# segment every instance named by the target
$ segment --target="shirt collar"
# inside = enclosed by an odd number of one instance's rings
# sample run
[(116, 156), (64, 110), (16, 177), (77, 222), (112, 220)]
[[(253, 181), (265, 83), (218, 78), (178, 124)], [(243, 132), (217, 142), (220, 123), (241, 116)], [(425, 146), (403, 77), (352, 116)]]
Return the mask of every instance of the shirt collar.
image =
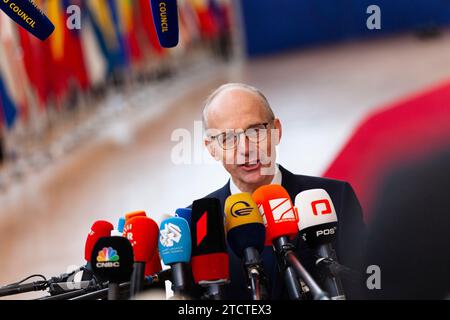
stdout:
[[(271, 184), (276, 184), (281, 185), (282, 183), (282, 174), (279, 168), (279, 166), (280, 165), (276, 164), (275, 169), (275, 173), (272, 181)], [(233, 194), (242, 193), (242, 191), (237, 187), (232, 178), (230, 178), (230, 192), (233, 196)]]

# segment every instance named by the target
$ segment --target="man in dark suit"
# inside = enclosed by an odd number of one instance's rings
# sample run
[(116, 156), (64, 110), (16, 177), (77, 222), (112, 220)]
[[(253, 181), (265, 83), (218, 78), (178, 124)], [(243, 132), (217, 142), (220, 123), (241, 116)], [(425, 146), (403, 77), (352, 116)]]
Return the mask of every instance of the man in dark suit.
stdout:
[[(223, 164), (224, 168), (230, 173), (231, 178), (223, 187), (207, 196), (219, 199), (223, 208), (226, 198), (232, 194), (244, 192), (253, 193), (258, 187), (269, 184), (281, 184), (288, 192), (292, 200), (301, 191), (318, 188), (325, 189), (330, 195), (336, 209), (339, 221), (338, 237), (334, 244), (339, 262), (360, 272), (363, 253), (365, 228), (362, 217), (362, 210), (352, 187), (346, 182), (309, 176), (295, 175), (276, 163), (276, 147), (281, 139), (282, 132), (281, 121), (276, 118), (265, 96), (256, 88), (243, 84), (227, 84), (220, 87), (210, 95), (204, 106), (203, 119), (206, 132), (205, 145), (212, 156)], [(231, 282), (225, 289), (226, 299), (250, 299), (246, 285), (246, 276), (240, 259), (229, 248)], [(279, 271), (272, 247), (266, 247), (262, 255), (264, 269), (269, 279), (272, 300), (288, 298), (283, 278)], [(312, 275), (316, 275), (313, 253), (298, 236), (295, 242), (299, 259)], [(360, 279), (356, 279), (357, 285), (344, 280), (344, 289), (349, 298), (358, 298)]]

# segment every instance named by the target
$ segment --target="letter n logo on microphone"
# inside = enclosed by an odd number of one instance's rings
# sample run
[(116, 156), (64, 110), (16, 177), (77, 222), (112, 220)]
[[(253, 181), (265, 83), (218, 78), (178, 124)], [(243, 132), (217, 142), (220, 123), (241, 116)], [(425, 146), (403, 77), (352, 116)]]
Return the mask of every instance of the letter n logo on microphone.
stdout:
[(206, 236), (207, 234), (207, 212), (206, 210), (198, 221), (196, 225), (197, 228), (196, 229), (197, 246), (201, 245), (200, 244)]
[(332, 213), (331, 206), (329, 200), (325, 199), (321, 199), (323, 200), (318, 200), (311, 202), (312, 209), (313, 211), (313, 213), (316, 217), (318, 214), (318, 209), (319, 205), (324, 205), (325, 207), (326, 208), (319, 213), (323, 215), (327, 214), (331, 214)]

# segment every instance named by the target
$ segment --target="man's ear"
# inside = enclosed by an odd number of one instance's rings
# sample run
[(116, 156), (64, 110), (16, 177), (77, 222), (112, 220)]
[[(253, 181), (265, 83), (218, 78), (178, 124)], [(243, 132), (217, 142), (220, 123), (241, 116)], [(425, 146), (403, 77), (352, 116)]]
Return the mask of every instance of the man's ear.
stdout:
[(274, 121), (274, 127), (277, 131), (278, 133), (277, 142), (276, 140), (276, 145), (279, 145), (280, 141), (281, 143), (282, 133), (282, 126), (281, 122), (277, 117)]

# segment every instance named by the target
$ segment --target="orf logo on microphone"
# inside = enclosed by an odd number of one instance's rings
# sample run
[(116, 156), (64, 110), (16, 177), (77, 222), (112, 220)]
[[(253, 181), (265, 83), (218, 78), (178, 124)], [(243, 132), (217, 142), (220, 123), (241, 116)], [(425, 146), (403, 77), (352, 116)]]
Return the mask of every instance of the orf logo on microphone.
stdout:
[(251, 213), (253, 209), (248, 202), (243, 201), (239, 201), (234, 204), (233, 205), (230, 210), (231, 211), (231, 215), (236, 218), (240, 217), (247, 216)]
[(319, 215), (319, 211), (319, 207), (324, 207), (324, 209), (320, 211), (320, 213), (321, 215), (330, 214), (332, 213), (330, 202), (328, 199), (320, 199), (322, 200), (318, 200), (311, 202), (312, 209), (315, 216)]
[(119, 263), (120, 258), (118, 255), (116, 250), (115, 250), (111, 247), (106, 247), (104, 248), (98, 252), (96, 267), (99, 268), (119, 268), (120, 266), (120, 261)]

